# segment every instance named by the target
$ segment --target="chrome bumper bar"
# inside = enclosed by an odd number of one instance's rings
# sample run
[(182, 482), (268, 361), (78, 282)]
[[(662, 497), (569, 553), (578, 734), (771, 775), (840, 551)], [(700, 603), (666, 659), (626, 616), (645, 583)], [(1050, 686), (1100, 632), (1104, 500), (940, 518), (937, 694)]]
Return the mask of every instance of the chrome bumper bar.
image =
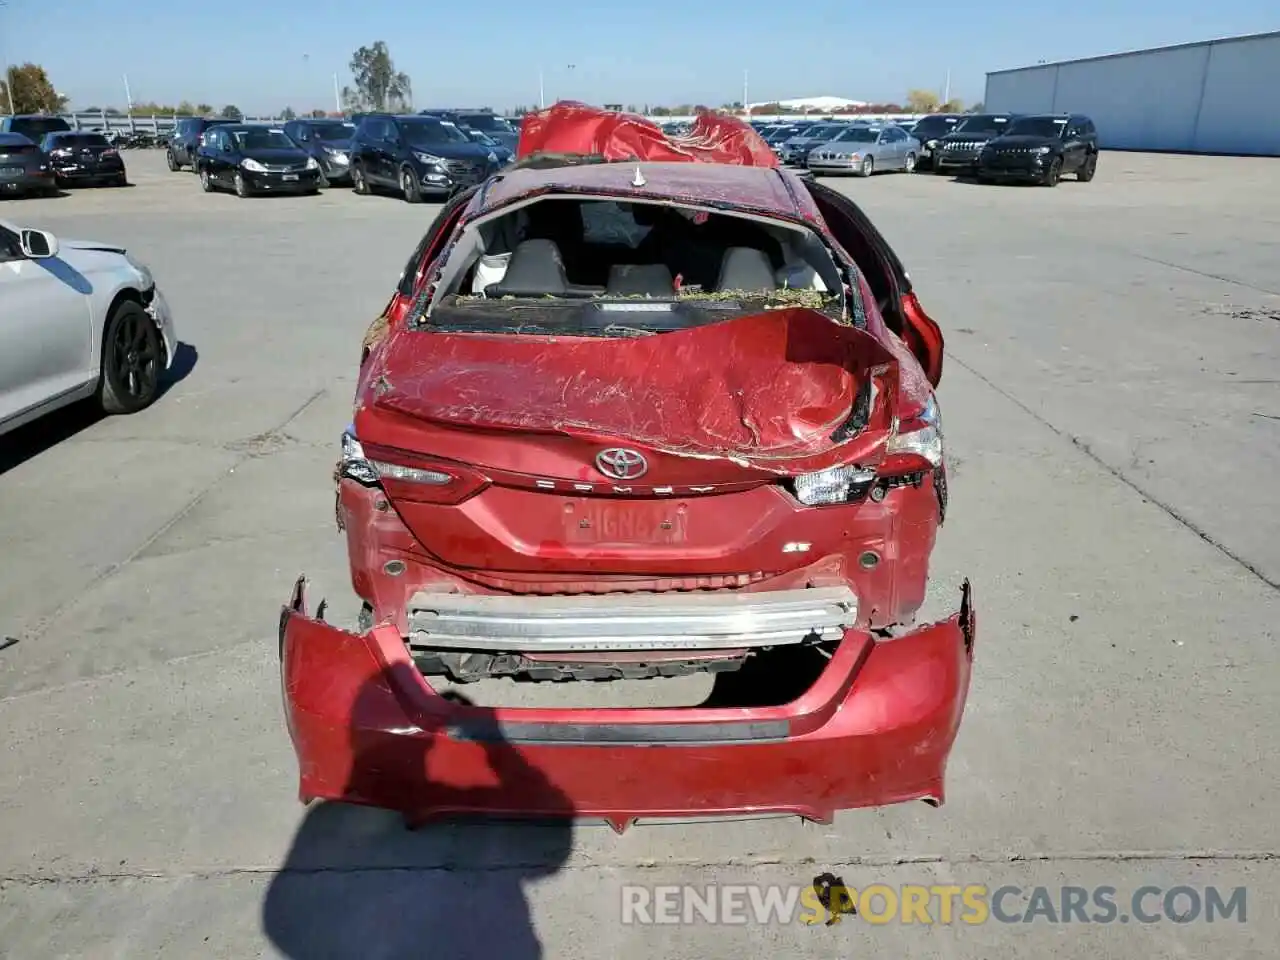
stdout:
[(407, 607), (410, 642), (427, 648), (512, 652), (578, 652), (742, 649), (838, 638), (856, 622), (857, 598), (847, 586), (752, 593), (624, 594), (561, 597), (416, 593)]

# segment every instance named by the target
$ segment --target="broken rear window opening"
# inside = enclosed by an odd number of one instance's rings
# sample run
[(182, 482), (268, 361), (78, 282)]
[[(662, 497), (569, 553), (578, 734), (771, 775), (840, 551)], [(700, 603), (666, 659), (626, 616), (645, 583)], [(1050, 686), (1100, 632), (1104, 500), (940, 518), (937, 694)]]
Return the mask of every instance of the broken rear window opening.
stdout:
[(410, 323), (441, 331), (613, 336), (640, 336), (684, 329), (772, 309), (802, 307), (817, 310), (837, 322), (849, 322), (844, 288), (854, 279), (837, 263), (823, 239), (806, 225), (739, 212), (712, 211), (699, 206), (594, 196), (550, 195), (512, 206), (464, 226), (439, 269), (430, 295), (419, 300)]

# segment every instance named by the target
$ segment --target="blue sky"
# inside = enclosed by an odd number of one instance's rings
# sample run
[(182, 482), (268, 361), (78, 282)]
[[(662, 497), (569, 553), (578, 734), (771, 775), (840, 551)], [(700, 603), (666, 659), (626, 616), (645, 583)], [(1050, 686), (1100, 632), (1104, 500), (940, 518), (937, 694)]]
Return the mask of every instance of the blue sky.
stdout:
[(501, 108), (537, 102), (539, 67), (545, 71), (546, 96), (628, 103), (728, 102), (741, 99), (745, 68), (751, 101), (831, 94), (865, 100), (900, 100), (913, 86), (941, 90), (950, 67), (952, 94), (971, 102), (982, 97), (986, 70), (1280, 28), (1275, 0), (1074, 0), (989, 0), (984, 4), (923, 0), (894, 4), (760, 0), (632, 0), (593, 5), (580, 0), (496, 0), (471, 4), (368, 0), (333, 4), (280, 0), (230, 6), (153, 0), (0, 0), (0, 60), (40, 63), (74, 106), (125, 105), (125, 72), (135, 101), (232, 103), (249, 113), (332, 106), (333, 72), (349, 83), (347, 64), (356, 46), (387, 40), (397, 68), (411, 75), (417, 105), (467, 103)]

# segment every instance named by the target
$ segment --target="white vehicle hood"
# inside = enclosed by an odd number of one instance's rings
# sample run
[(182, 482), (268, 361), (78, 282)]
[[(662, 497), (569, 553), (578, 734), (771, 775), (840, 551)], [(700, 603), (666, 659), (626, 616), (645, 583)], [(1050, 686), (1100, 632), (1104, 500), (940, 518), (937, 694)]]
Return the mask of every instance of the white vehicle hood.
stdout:
[(121, 255), (126, 254), (126, 249), (120, 245), (87, 240), (67, 239), (58, 236), (58, 245), (60, 249), (70, 249), (84, 251), (111, 253)]

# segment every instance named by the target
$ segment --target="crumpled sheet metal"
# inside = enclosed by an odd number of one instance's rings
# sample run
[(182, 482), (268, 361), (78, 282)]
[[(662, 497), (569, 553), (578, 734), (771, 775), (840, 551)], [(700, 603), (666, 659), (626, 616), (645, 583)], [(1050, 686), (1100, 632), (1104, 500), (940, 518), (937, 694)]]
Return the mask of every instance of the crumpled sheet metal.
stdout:
[(670, 137), (655, 123), (639, 115), (609, 111), (576, 102), (561, 102), (543, 110), (528, 114), (523, 119), (517, 153), (517, 160), (538, 153), (600, 155), (611, 161), (687, 161), (777, 168), (779, 164), (774, 152), (749, 125), (731, 116), (712, 113), (699, 114), (687, 136)]
[(898, 362), (874, 337), (805, 308), (787, 308), (655, 336), (627, 339), (432, 333), (428, 336), (403, 333), (388, 354), (382, 378), (394, 387), (363, 399), (378, 409), (455, 426), (520, 431), (553, 432), (630, 441), (675, 454), (725, 458), (773, 471), (834, 450), (832, 434), (849, 414), (859, 385), (873, 366), (885, 368), (884, 394), (864, 438), (870, 449), (887, 434), (897, 387)]

